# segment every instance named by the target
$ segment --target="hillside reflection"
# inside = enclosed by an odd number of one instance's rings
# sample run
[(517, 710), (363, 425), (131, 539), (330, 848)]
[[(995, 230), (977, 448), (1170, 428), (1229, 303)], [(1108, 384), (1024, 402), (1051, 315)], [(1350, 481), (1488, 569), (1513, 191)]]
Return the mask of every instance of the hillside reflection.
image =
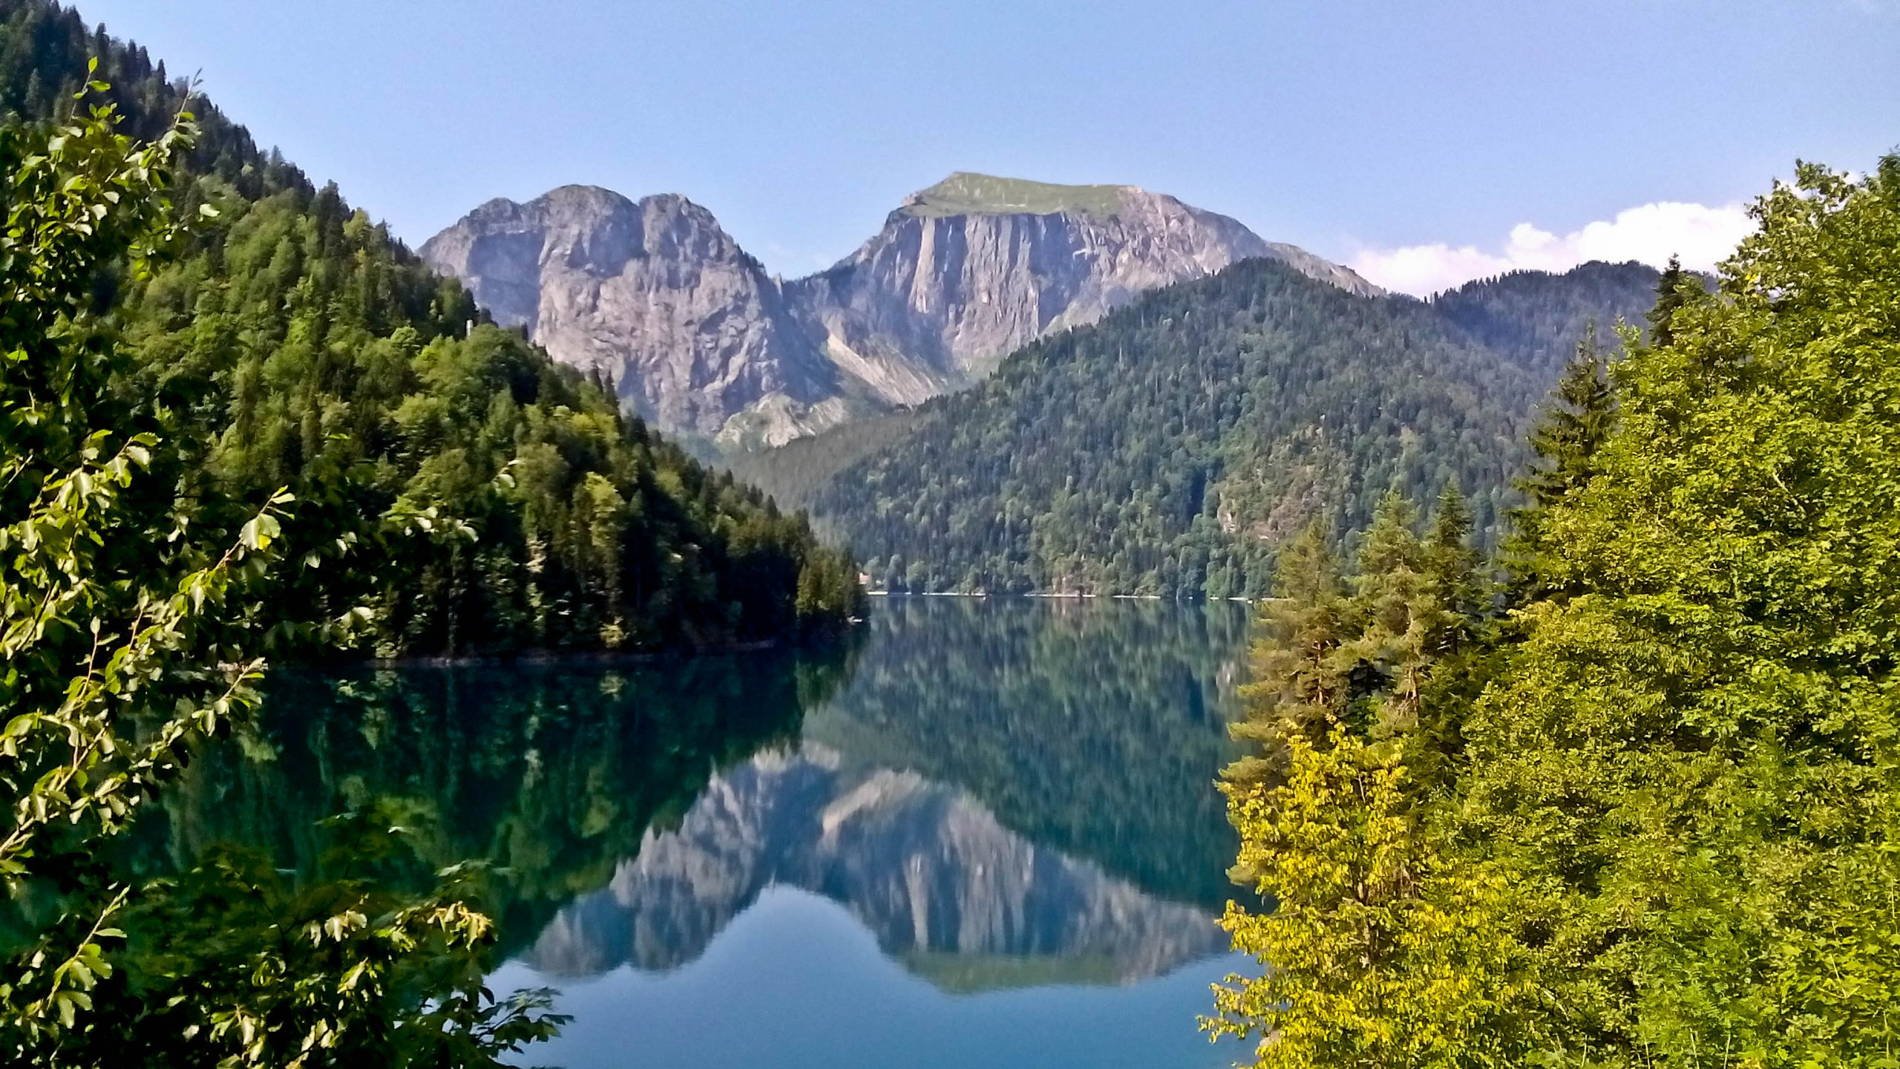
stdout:
[(314, 865), (318, 821), (387, 798), (404, 802), (427, 866), (481, 858), (496, 867), (487, 905), (501, 920), (504, 952), (552, 975), (585, 976), (623, 964), (662, 971), (691, 961), (770, 885), (790, 884), (837, 901), (873, 933), (885, 954), (951, 990), (1057, 982), (1132, 982), (1222, 950), (1223, 941), (1208, 919), (1228, 892), (1221, 875), (1232, 844), (1211, 782), (1224, 756), (1224, 723), (1244, 639), (1245, 613), (1235, 608), (930, 600), (880, 604), (850, 650), (761, 652), (619, 668), (576, 665), (409, 669), (274, 678), (261, 730), (205, 755), (147, 840), (174, 864), (219, 841), (259, 846), (289, 869)]

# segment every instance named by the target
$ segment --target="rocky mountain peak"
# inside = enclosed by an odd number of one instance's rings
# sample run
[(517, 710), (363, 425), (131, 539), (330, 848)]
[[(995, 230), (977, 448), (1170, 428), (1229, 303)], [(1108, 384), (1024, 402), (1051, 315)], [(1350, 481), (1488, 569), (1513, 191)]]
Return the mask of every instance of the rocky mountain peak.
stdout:
[(1237, 221), (1131, 185), (1060, 185), (960, 171), (906, 198), (865, 245), (827, 271), (782, 285), (732, 239), (708, 210), (675, 193), (634, 200), (598, 186), (564, 185), (526, 203), (490, 200), (424, 245), (421, 253), (435, 268), (462, 278), (499, 323), (522, 325), (564, 363), (611, 368), (629, 402), (663, 427), (746, 447), (772, 445), (895, 405), (912, 404), (978, 380), (1008, 353), (1044, 334), (1089, 323), (1146, 290), (1212, 274), (1240, 260), (1267, 256), (1363, 296), (1381, 292), (1350, 271), (1292, 246), (1268, 243)]
[(830, 374), (812, 359), (785, 307), (778, 286), (719, 224), (709, 210), (678, 194), (651, 195), (636, 202), (602, 187), (569, 184), (525, 203), (491, 200), (424, 244), (420, 253), (433, 267), (461, 278), (499, 323), (526, 326), (533, 337), (564, 363), (612, 370), (634, 409), (669, 430), (716, 436), (734, 414), (778, 398), (805, 406), (821, 403), (830, 392)]

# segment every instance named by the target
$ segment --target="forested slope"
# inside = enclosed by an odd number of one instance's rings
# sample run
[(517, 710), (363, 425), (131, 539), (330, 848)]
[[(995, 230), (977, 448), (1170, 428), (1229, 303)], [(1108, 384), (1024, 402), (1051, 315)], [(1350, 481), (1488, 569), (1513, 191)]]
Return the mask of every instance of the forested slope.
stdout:
[(1612, 351), (1620, 344), (1612, 328), (1619, 318), (1639, 327), (1657, 296), (1658, 272), (1636, 262), (1613, 264), (1598, 261), (1585, 264), (1559, 274), (1541, 271), (1517, 271), (1468, 283), (1430, 299), (1432, 307), (1486, 345), (1548, 382), (1554, 381), (1563, 365), (1572, 357), (1576, 343), (1593, 325), (1602, 348)]
[[(783, 516), (758, 492), (711, 473), (619, 411), (611, 386), (559, 366), (516, 334), (486, 324), (460, 283), (440, 278), (329, 185), (320, 189), (200, 97), (190, 99), (200, 131), (175, 200), (193, 231), (176, 257), (147, 281), (101, 280), (101, 302), (128, 288), (121, 326), (143, 370), (126, 388), (150, 395), (189, 451), (179, 462), (219, 487), (215, 498), (255, 505), (283, 486), (298, 498), (284, 530), (297, 565), (279, 636), (386, 654), (507, 651), (532, 647), (640, 648), (774, 637), (837, 624), (854, 609), (857, 578), (848, 557), (819, 545), (802, 517)], [(43, 0), (0, 0), (0, 110), (21, 119), (49, 118), (73, 108), (92, 56), (132, 136), (156, 137), (186, 105), (185, 92), (141, 49), (88, 30), (78, 14)], [(198, 524), (242, 522), (209, 509)]]
[(1751, 208), (1759, 227), (1724, 265), (1713, 295), (1684, 282), (1659, 296), (1647, 340), (1545, 412), (1533, 437), (1537, 459), (1496, 590), (1465, 543), (1464, 517), (1446, 501), (1421, 535), (1414, 507), (1394, 495), (1345, 565), (1312, 536), (1288, 547), (1277, 600), (1261, 613), (1247, 715), (1235, 729), (1250, 751), (1224, 778), (1241, 845), (1230, 873), (1275, 908), (1230, 908), (1223, 924), (1259, 965), (1218, 988), (1211, 1030), (1247, 1037), (1258, 1067), (1353, 1065), (1674, 1067), (1873, 1066), (1892, 1061), (1900, 1009), (1900, 729), (1900, 512), (1900, 155), (1855, 176), (1804, 163)]
[(769, 488), (789, 490), (859, 551), (875, 581), (895, 588), (1122, 593), (1217, 597), (1266, 591), (1274, 551), (1290, 533), (1317, 516), (1342, 535), (1363, 527), (1375, 502), (1389, 488), (1425, 498), (1456, 482), (1471, 500), (1481, 541), (1494, 543), (1513, 500), (1510, 479), (1524, 462), (1523, 428), (1565, 356), (1592, 321), (1609, 343), (1618, 319), (1637, 321), (1654, 299), (1657, 272), (1640, 265), (1589, 265), (1563, 276), (1511, 276), (1467, 287), (1434, 303), (1356, 296), (1314, 281), (1272, 261), (1248, 261), (1211, 278), (1159, 290), (1091, 326), (1039, 341), (1014, 354), (986, 384), (904, 414), (904, 432), (884, 441), (863, 433), (823, 436), (747, 465)]

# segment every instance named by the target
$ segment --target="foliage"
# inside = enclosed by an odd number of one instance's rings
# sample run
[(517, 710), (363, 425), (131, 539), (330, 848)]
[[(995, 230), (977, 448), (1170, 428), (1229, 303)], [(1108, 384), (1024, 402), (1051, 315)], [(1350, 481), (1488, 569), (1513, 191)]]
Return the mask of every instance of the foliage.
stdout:
[(296, 881), (261, 854), (212, 850), (182, 872), (146, 883), (121, 917), (126, 939), (118, 973), (95, 990), (83, 1030), (59, 1037), (60, 1056), (72, 1064), (214, 1064), (238, 1066), (351, 1065), (491, 1065), (553, 1035), (566, 1018), (546, 1011), (553, 993), (535, 988), (495, 998), (484, 983), (496, 934), (491, 919), (471, 905), (482, 870), (465, 864), (433, 872), (415, 890), (401, 889), (380, 870), (412, 846), (406, 828), (390, 829), (413, 815), (385, 803), (327, 821), (332, 842), (320, 871)]
[(1255, 1064), (1265, 1067), (1354, 1066), (1515, 1065), (1535, 993), (1513, 948), (1500, 948), (1488, 935), (1507, 889), (1495, 872), (1442, 866), (1414, 811), (1413, 788), (1395, 744), (1368, 742), (1343, 724), (1332, 727), (1319, 745), (1301, 734), (1290, 737), (1280, 784), (1268, 789), (1234, 792), (1232, 814), (1244, 837), (1238, 867), (1259, 874), (1256, 890), (1274, 895), (1271, 912), (1253, 912), (1231, 902), (1222, 920), (1237, 950), (1276, 964), (1258, 979), (1233, 976), (1215, 987), (1216, 1016), (1205, 1023), (1211, 1034), (1260, 1035)]
[[(197, 870), (178, 883), (134, 882), (110, 862), (109, 849), (202, 739), (248, 711), (261, 665), (251, 645), (288, 495), (257, 493), (250, 517), (226, 533), (197, 522), (204, 509), (237, 511), (197, 469), (168, 463), (178, 422), (125, 384), (134, 367), (119, 342), (114, 280), (146, 281), (176, 235), (170, 199), (176, 158), (195, 132), (186, 115), (143, 144), (121, 132), (112, 105), (92, 102), (68, 124), (0, 127), (7, 223), (0, 236), (0, 705), (9, 713), (0, 741), (0, 786), (13, 821), (0, 845), (0, 875), (17, 918), (0, 945), (0, 1048), (14, 1064), (192, 1063), (238, 1065), (318, 1064), (343, 1053), (397, 1065), (452, 1056), (458, 1064), (488, 1064), (552, 1027), (534, 997), (498, 1005), (481, 985), (480, 950), (490, 938), (486, 919), (447, 898), (393, 899), (345, 885), (285, 918), (271, 902), (269, 873)], [(132, 950), (152, 930), (172, 939), (202, 932), (211, 898), (248, 903), (245, 922), (219, 925), (224, 942), (184, 944), (196, 968), (132, 968), (167, 957)]]
[[(1674, 283), (1660, 294), (1657, 344), (1636, 345), (1609, 370), (1616, 420), (1587, 453), (1589, 477), (1564, 483), (1535, 504), (1534, 595), (1467, 655), (1432, 661), (1418, 709), (1435, 731), (1404, 731), (1388, 673), (1366, 720), (1341, 715), (1319, 744), (1297, 734), (1283, 756), (1265, 753), (1227, 788), (1242, 835), (1242, 874), (1288, 896), (1287, 912), (1230, 919), (1238, 939), (1277, 967), (1218, 996), (1226, 1030), (1278, 1029), (1257, 1051), (1263, 1064), (1300, 1064), (1299, 1051), (1366, 1064), (1788, 1067), (1893, 1063), (1900, 995), (1900, 693), (1893, 653), (1900, 620), (1900, 168), (1899, 156), (1859, 180), (1807, 164), (1756, 205), (1760, 228), (1724, 266), (1717, 294)], [(1370, 932), (1430, 940), (1424, 955), (1345, 953)], [(1400, 868), (1411, 878), (1384, 912), (1369, 915), (1361, 888)], [(1465, 986), (1457, 1005), (1432, 1001), (1431, 979), (1449, 975)], [(1327, 899), (1325, 875), (1361, 876)], [(1283, 717), (1270, 702), (1255, 717)], [(1441, 773), (1413, 775), (1429, 759)]]
[[(619, 411), (609, 384), (556, 364), (517, 335), (486, 324), (460, 284), (434, 275), (381, 226), (274, 155), (259, 153), (247, 133), (205, 105), (202, 137), (186, 156), (178, 196), (182, 211), (216, 207), (174, 258), (145, 277), (100, 280), (124, 301), (125, 340), (140, 369), (129, 389), (155, 395), (179, 416), (170, 465), (201, 473), (222, 498), (244, 500), (281, 486), (297, 498), (283, 551), (290, 563), (271, 639), (380, 655), (502, 653), (531, 648), (648, 648), (759, 640), (836, 629), (859, 608), (855, 565), (819, 543), (802, 517), (782, 514), (758, 492), (708, 471)], [(100, 56), (130, 133), (157, 137), (186, 94), (136, 48), (87, 31), (77, 15), (42, 0), (0, 2), (0, 107), (34, 118), (58, 114), (60, 94), (78, 85), (89, 51)], [(206, 507), (195, 522), (234, 533), (245, 515)]]
[(1361, 543), (1353, 576), (1339, 576), (1319, 529), (1310, 529), (1281, 557), (1280, 600), (1264, 604), (1248, 716), (1233, 729), (1255, 749), (1230, 767), (1221, 784), (1242, 843), (1231, 875), (1271, 904), (1261, 911), (1230, 903), (1223, 921), (1238, 949), (1274, 966), (1260, 978), (1233, 976), (1215, 988), (1216, 1016), (1204, 1022), (1212, 1033), (1262, 1037), (1255, 1052), (1261, 1066), (1449, 1064), (1454, 1053), (1474, 1064), (1508, 1064), (1511, 1040), (1528, 1026), (1523, 1006), (1532, 995), (1519, 953), (1494, 947), (1485, 937), (1504, 889), (1496, 870), (1445, 865), (1427, 818), (1444, 779), (1449, 739), (1427, 721), (1472, 650), (1480, 582), (1466, 541), (1469, 516), (1455, 490), (1446, 491), (1427, 537), (1415, 533), (1411, 506), (1397, 493), (1386, 496)]
[[(1269, 590), (1276, 550), (1314, 518), (1342, 537), (1363, 527), (1388, 488), (1423, 497), (1450, 481), (1467, 488), (1481, 544), (1494, 545), (1514, 499), (1508, 476), (1520, 459), (1521, 423), (1554, 371), (1511, 346), (1639, 312), (1656, 274), (1638, 265), (1593, 265), (1547, 280), (1528, 295), (1481, 307), (1482, 286), (1440, 303), (1354, 296), (1274, 262), (1258, 261), (1145, 295), (1094, 325), (1043, 339), (1010, 356), (987, 383), (863, 429), (847, 427), (746, 462), (744, 470), (787, 500), (808, 504), (821, 527), (848, 539), (874, 581), (894, 590), (1078, 591), (1187, 597), (1257, 595)], [(1498, 290), (1523, 286), (1515, 276), (1493, 284)]]

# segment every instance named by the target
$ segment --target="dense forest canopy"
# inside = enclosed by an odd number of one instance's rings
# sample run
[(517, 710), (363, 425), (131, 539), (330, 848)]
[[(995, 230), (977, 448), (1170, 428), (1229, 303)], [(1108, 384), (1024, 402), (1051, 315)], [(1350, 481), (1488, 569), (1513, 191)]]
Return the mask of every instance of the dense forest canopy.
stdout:
[[(277, 1066), (323, 1058), (379, 1064), (490, 1065), (555, 1028), (544, 992), (497, 997), (482, 983), (493, 924), (456, 895), (465, 876), (445, 869), (419, 891), (397, 890), (351, 874), (312, 887), (263, 862), (211, 857), (163, 879), (129, 871), (116, 852), (136, 818), (213, 737), (250, 714), (267, 627), (283, 618), (284, 520), (296, 499), (274, 491), (247, 505), (176, 443), (196, 427), (131, 385), (141, 369), (125, 342), (115, 296), (161, 271), (181, 234), (172, 199), (182, 180), (177, 166), (196, 129), (184, 115), (148, 142), (126, 136), (98, 81), (85, 88), (82, 112), (61, 123), (0, 124), (5, 223), (0, 229), (0, 703), (0, 794), (11, 820), (0, 842), (0, 1050), (8, 1064)], [(398, 845), (387, 821), (355, 817), (352, 856)]]
[(1249, 715), (1239, 730), (1253, 751), (1229, 770), (1225, 785), (1242, 842), (1233, 875), (1276, 904), (1270, 913), (1229, 907), (1234, 943), (1271, 967), (1218, 989), (1214, 1030), (1256, 1037), (1258, 1065), (1838, 1066), (1891, 1064), (1900, 1041), (1900, 686), (1895, 674), (1900, 595), (1900, 155), (1860, 179), (1806, 164), (1755, 206), (1760, 228), (1723, 267), (1715, 294), (1673, 269), (1649, 318), (1652, 336), (1607, 367), (1579, 359), (1533, 435), (1537, 459), (1505, 558), (1511, 582), (1488, 590), (1455, 498), (1441, 503), (1426, 534), (1401, 496), (1384, 504), (1349, 568), (1310, 535), (1281, 559), (1282, 600), (1264, 608)]
[(1660, 276), (1652, 269), (1636, 263), (1613, 264), (1590, 262), (1561, 273), (1521, 270), (1471, 282), (1433, 296), (1428, 302), (1433, 308), (1482, 343), (1532, 373), (1545, 385), (1552, 383), (1584, 337), (1593, 332), (1605, 352), (1620, 349), (1620, 339), (1613, 329), (1619, 320), (1638, 327), (1656, 299)]
[(1515, 499), (1509, 480), (1521, 463), (1525, 422), (1565, 359), (1593, 323), (1610, 348), (1618, 321), (1638, 322), (1655, 297), (1656, 271), (1638, 264), (1590, 264), (1563, 275), (1520, 273), (1467, 286), (1431, 302), (1350, 295), (1271, 261), (1250, 261), (1215, 276), (1150, 293), (1094, 325), (1040, 340), (1015, 354), (984, 385), (866, 425), (846, 428), (739, 462), (739, 470), (812, 509), (821, 527), (851, 541), (875, 583), (897, 590), (1066, 591), (1219, 597), (1267, 592), (1276, 548), (1313, 517), (1323, 518), (1341, 536), (1365, 527), (1374, 504), (1389, 488), (1424, 497), (1451, 483), (1465, 489), (1482, 543), (1494, 545)]
[[(757, 491), (708, 470), (619, 410), (611, 385), (558, 365), (516, 334), (487, 325), (460, 283), (435, 276), (381, 226), (274, 154), (260, 153), (249, 134), (147, 57), (47, 0), (0, 1), (0, 111), (31, 120), (69, 110), (92, 55), (131, 136), (157, 137), (182, 107), (198, 116), (198, 138), (186, 157), (176, 205), (193, 227), (170, 261), (148, 278), (101, 278), (101, 299), (121, 299), (120, 327), (139, 370), (124, 386), (182, 420), (175, 463), (198, 470), (233, 502), (255, 502), (284, 487), (294, 495), (285, 532), (295, 569), (278, 634), (381, 655), (511, 651), (527, 648), (646, 648), (758, 639), (833, 628), (856, 610), (856, 566), (818, 542), (801, 516), (782, 514)], [(216, 528), (238, 519), (209, 509), (197, 522)]]

